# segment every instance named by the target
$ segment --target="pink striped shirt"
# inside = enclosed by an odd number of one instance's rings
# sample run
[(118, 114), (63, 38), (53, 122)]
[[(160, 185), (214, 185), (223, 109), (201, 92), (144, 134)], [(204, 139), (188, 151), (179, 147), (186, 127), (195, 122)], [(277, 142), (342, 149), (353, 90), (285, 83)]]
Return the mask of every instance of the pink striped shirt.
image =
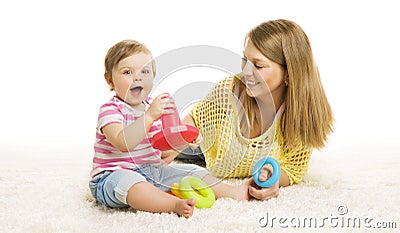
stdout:
[[(107, 170), (130, 169), (137, 168), (144, 164), (161, 164), (161, 158), (160, 160), (161, 153), (159, 150), (152, 148), (150, 141), (152, 136), (161, 130), (161, 123), (159, 120), (155, 122), (142, 142), (132, 150), (127, 152), (122, 151), (114, 147), (106, 138), (102, 132), (102, 128), (111, 123), (120, 123), (126, 126), (131, 124), (143, 114), (143, 112), (133, 109), (127, 104), (115, 97), (114, 96), (111, 100), (101, 106), (99, 112), (98, 123), (96, 129), (96, 137), (94, 145), (94, 154), (91, 175), (93, 177), (102, 172)], [(152, 98), (148, 98), (144, 101), (147, 109)]]

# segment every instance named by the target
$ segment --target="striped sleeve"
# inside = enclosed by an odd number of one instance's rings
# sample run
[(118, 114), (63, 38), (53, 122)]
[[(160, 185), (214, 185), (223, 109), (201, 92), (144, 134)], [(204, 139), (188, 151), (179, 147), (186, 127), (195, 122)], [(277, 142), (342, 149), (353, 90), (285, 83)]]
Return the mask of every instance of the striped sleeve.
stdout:
[(123, 114), (122, 111), (122, 107), (120, 103), (111, 101), (105, 104), (104, 104), (100, 107), (98, 120), (97, 131), (97, 132), (101, 134), (102, 133), (101, 129), (106, 126), (112, 123), (119, 123), (123, 124), (124, 120)]

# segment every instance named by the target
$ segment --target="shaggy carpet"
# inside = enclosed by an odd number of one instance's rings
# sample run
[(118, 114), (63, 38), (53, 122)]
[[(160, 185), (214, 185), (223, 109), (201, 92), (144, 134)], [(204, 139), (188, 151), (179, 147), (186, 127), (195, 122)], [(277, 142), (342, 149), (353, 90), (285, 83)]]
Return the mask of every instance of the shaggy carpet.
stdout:
[[(0, 148), (1, 163), (0, 184), (0, 232), (267, 232), (306, 232), (315, 231), (338, 232), (370, 232), (375, 231), (396, 232), (400, 230), (399, 198), (400, 194), (399, 168), (400, 166), (398, 148), (389, 149), (385, 152), (368, 149), (343, 148), (337, 149), (327, 148), (322, 151), (315, 151), (312, 157), (309, 171), (301, 184), (280, 189), (280, 197), (265, 201), (240, 202), (229, 199), (218, 199), (211, 209), (195, 209), (193, 216), (189, 220), (170, 213), (154, 214), (130, 209), (126, 210), (111, 210), (97, 204), (91, 196), (88, 187), (89, 174), (91, 163), (91, 148), (86, 146), (66, 149), (61, 147), (46, 147), (37, 145), (32, 147), (16, 148), (6, 147)], [(240, 183), (240, 180), (230, 180), (223, 182)]]

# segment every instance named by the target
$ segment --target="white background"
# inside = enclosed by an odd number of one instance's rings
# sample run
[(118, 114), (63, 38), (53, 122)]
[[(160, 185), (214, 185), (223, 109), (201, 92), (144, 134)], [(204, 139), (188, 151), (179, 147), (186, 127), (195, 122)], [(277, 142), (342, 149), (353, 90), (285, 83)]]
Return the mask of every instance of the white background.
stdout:
[[(1, 80), (0, 148), (30, 145), (49, 147), (54, 145), (91, 147), (94, 140), (94, 131), (99, 106), (111, 96), (103, 77), (104, 70), (103, 63), (104, 57), (110, 46), (123, 39), (131, 38), (145, 43), (156, 57), (174, 49), (191, 45), (207, 45), (218, 46), (241, 54), (244, 36), (251, 28), (264, 21), (279, 18), (285, 18), (297, 22), (306, 32), (311, 42), (315, 58), (320, 70), (323, 83), (336, 118), (335, 131), (330, 138), (329, 147), (344, 148), (348, 146), (398, 148), (400, 127), (398, 122), (400, 118), (399, 104), (400, 96), (398, 87), (400, 60), (399, 12), (394, 1), (223, 1), (69, 1), (17, 1), (0, 2), (0, 54)], [(220, 80), (225, 75), (211, 70), (195, 71), (185, 70), (184, 74), (188, 80)]]

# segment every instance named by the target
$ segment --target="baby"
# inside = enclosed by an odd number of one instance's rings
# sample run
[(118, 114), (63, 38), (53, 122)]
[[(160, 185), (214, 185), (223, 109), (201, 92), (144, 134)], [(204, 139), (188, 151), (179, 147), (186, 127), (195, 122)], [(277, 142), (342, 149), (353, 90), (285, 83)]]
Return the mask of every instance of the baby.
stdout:
[(168, 193), (172, 184), (178, 182), (185, 176), (193, 176), (202, 180), (214, 191), (216, 198), (223, 197), (233, 198), (237, 200), (248, 200), (248, 180), (240, 185), (229, 185), (220, 181), (214, 177), (204, 168), (190, 164), (176, 164), (168, 165), (163, 160), (170, 161), (177, 155), (178, 151), (160, 151), (152, 147), (150, 142), (153, 135), (161, 130), (160, 116), (169, 113), (176, 107), (167, 94), (158, 95), (153, 99), (149, 97), (152, 88), (155, 75), (155, 63), (149, 50), (146, 46), (134, 40), (123, 40), (110, 48), (105, 58), (105, 79), (111, 89), (116, 95), (100, 107), (94, 149), (93, 167), (91, 173), (92, 178), (89, 184), (92, 194), (98, 202), (111, 208), (121, 208), (130, 207), (140, 210), (159, 213), (164, 212), (173, 212), (181, 216), (188, 218), (192, 216), (196, 201), (195, 199), (184, 200)]

